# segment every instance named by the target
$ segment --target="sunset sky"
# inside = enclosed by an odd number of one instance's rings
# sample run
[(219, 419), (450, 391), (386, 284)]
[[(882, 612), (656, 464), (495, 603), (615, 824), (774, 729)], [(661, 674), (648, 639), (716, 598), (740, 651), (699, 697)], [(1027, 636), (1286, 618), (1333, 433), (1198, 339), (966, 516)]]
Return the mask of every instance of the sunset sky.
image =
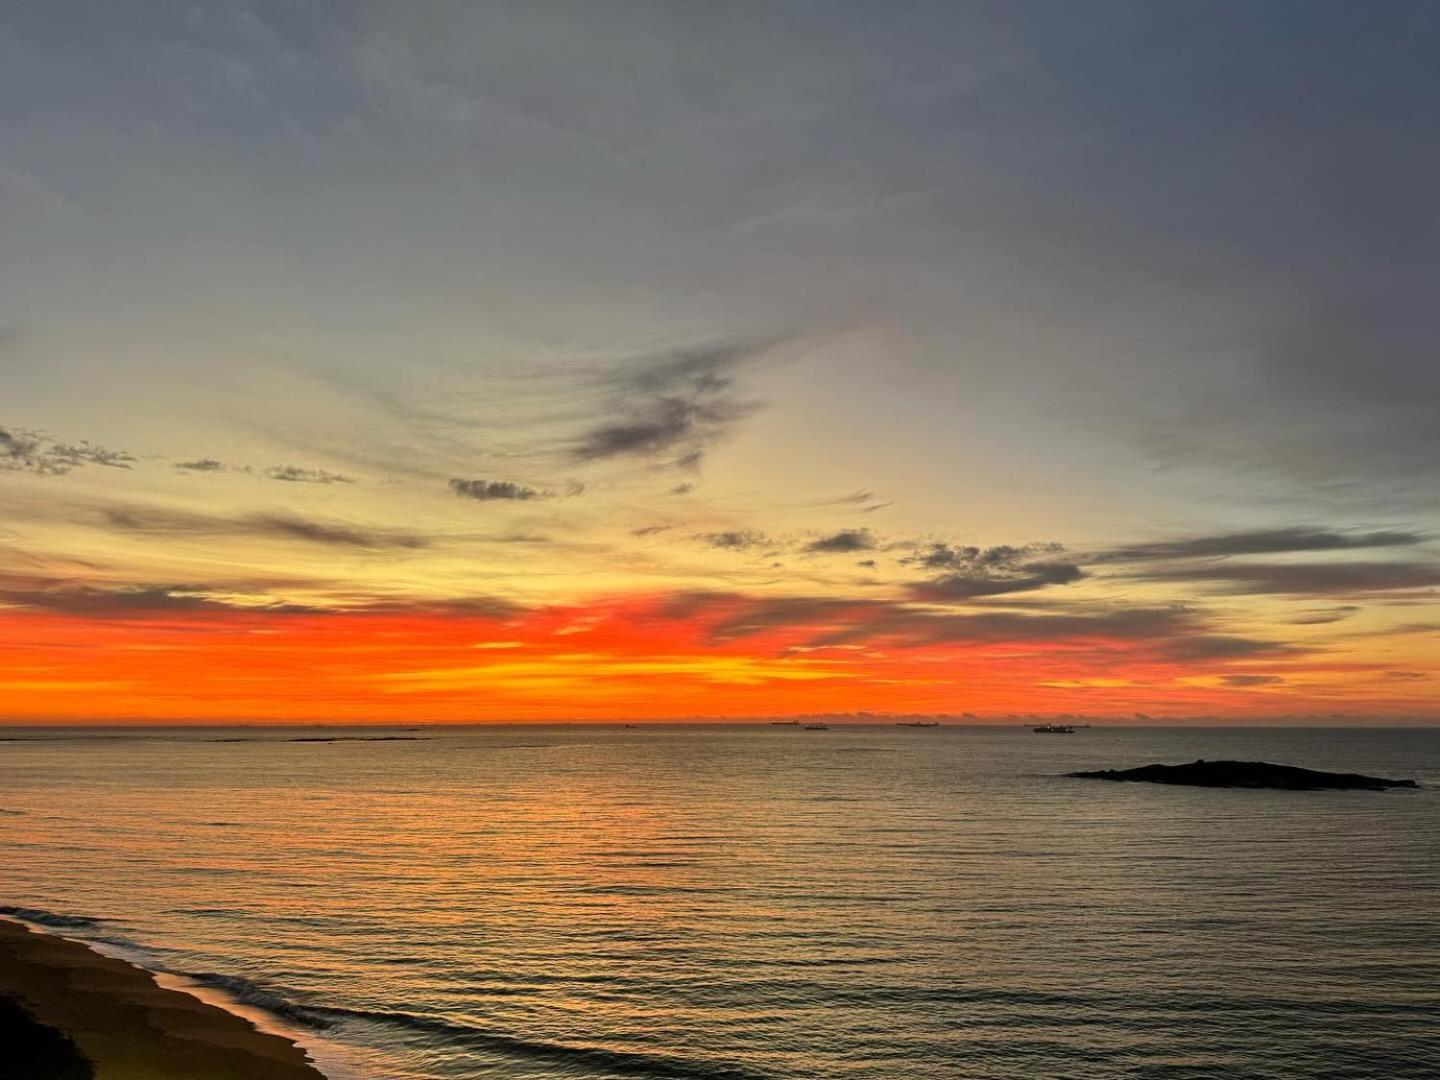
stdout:
[(0, 40), (0, 720), (474, 721), (755, 716), (852, 712), (1247, 719), (1343, 714), (1357, 722), (1440, 721), (1440, 141), (1436, 3), (711, 3), (165, 2), (49, 0), (3, 6)]

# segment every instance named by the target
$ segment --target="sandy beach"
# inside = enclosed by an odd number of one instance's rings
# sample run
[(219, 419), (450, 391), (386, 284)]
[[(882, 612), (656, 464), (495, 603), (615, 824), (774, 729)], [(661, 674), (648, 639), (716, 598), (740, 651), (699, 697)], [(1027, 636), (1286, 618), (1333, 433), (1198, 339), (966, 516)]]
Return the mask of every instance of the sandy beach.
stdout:
[(5, 1042), (14, 1080), (307, 1080), (324, 1080), (296, 1045), (278, 1036), (259, 1032), (245, 1020), (177, 991), (161, 988), (147, 972), (115, 959), (104, 957), (78, 943), (34, 931), (17, 923), (0, 920), (0, 1038)]

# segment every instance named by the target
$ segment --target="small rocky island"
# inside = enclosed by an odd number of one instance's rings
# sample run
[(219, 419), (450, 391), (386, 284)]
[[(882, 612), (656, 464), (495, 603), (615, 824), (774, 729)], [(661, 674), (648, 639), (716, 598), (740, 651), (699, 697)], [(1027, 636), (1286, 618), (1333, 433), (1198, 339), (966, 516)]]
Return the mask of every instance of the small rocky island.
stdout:
[(1209, 761), (1201, 759), (1189, 764), (1173, 765), (1154, 764), (1126, 770), (1085, 771), (1069, 773), (1068, 777), (1211, 787), (1267, 788), (1297, 791), (1320, 790), (1355, 790), (1382, 791), (1388, 788), (1416, 788), (1416, 781), (1380, 778), (1351, 773), (1334, 773), (1263, 762)]

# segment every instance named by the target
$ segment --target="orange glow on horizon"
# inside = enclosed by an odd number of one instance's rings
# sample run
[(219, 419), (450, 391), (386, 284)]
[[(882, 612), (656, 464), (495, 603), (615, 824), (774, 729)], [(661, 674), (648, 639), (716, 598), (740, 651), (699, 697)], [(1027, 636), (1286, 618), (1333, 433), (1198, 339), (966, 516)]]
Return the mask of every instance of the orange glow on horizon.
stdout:
[(4, 719), (12, 722), (205, 721), (405, 723), (757, 717), (814, 713), (941, 714), (1083, 713), (1100, 716), (1274, 716), (1299, 713), (1343, 713), (1353, 699), (1366, 715), (1420, 716), (1428, 681), (1383, 684), (1372, 664), (1291, 663), (1292, 677), (1282, 682), (1246, 674), (1278, 665), (1176, 660), (1156, 640), (1083, 635), (1057, 640), (1003, 640), (923, 643), (888, 640), (882, 627), (867, 640), (826, 642), (845, 612), (722, 633), (722, 620), (736, 618), (732, 609), (667, 610), (662, 597), (637, 596), (502, 615), (189, 613), (113, 619), (15, 611), (0, 613), (0, 682)]

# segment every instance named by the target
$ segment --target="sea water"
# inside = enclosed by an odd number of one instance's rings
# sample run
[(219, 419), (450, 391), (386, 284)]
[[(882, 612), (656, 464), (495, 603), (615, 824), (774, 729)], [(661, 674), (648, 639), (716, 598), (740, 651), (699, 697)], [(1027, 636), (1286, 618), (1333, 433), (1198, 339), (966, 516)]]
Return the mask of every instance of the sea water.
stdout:
[[(836, 726), (823, 732), (764, 725), (575, 727), (8, 730), (0, 744), (0, 906), (250, 1008), (300, 1036), (332, 1074), (390, 1079), (502, 1077), (851, 1078), (1437, 1078), (1440, 1068), (1440, 730), (1096, 729), (1042, 736), (1023, 728)], [(1421, 780), (1420, 791), (1305, 792), (1197, 789), (1065, 779), (1068, 770), (1200, 759), (1255, 759)]]

